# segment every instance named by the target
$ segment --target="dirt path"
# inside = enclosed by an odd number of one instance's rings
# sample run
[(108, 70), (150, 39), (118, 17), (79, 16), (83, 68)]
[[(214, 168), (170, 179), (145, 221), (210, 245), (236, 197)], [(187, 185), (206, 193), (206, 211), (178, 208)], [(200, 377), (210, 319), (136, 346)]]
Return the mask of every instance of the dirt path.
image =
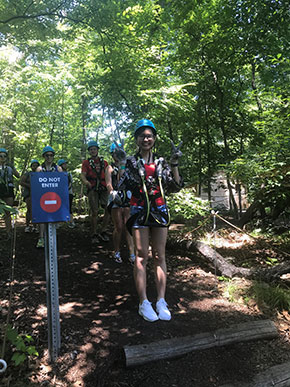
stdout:
[[(2, 379), (3, 385), (7, 385), (11, 376), (10, 386), (50, 385), (55, 386), (159, 386), (193, 386), (202, 387), (217, 386), (230, 382), (247, 381), (258, 372), (290, 359), (290, 321), (280, 320), (271, 315), (281, 334), (277, 340), (239, 344), (187, 354), (177, 359), (160, 361), (132, 369), (126, 369), (123, 350), (124, 345), (144, 344), (159, 340), (211, 331), (238, 323), (269, 318), (255, 306), (251, 307), (229, 301), (221, 295), (217, 280), (199, 257), (168, 251), (168, 272), (167, 301), (171, 308), (173, 317), (171, 322), (160, 321), (153, 323), (146, 322), (137, 313), (138, 300), (136, 294), (132, 274), (132, 267), (126, 259), (126, 250), (123, 251), (124, 264), (117, 264), (111, 258), (112, 242), (92, 247), (88, 237), (87, 223), (78, 222), (78, 228), (71, 230), (64, 225), (58, 230), (59, 281), (62, 347), (58, 362), (53, 366), (47, 364), (47, 337), (44, 253), (35, 248), (37, 234), (24, 234), (24, 225), (19, 225), (17, 235), (16, 261), (12, 319), (20, 332), (31, 334), (40, 353), (39, 359), (28, 367), (10, 368)], [(4, 294), (1, 302), (3, 318), (7, 311), (8, 285), (10, 261), (3, 241), (1, 249), (1, 261), (0, 284)], [(155, 302), (154, 280), (151, 263), (149, 269), (149, 299)]]

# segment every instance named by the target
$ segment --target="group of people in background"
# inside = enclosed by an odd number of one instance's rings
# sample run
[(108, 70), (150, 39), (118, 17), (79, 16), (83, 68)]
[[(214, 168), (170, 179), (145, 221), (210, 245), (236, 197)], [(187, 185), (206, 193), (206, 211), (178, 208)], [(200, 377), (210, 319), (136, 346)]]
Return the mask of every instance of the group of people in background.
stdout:
[[(168, 228), (170, 221), (169, 211), (166, 202), (165, 193), (175, 192), (182, 188), (183, 182), (178, 169), (178, 161), (182, 154), (179, 148), (181, 144), (177, 147), (172, 143), (172, 154), (169, 165), (162, 157), (157, 157), (153, 150), (156, 142), (157, 131), (153, 122), (147, 119), (143, 119), (137, 122), (134, 134), (138, 152), (133, 156), (127, 156), (122, 144), (115, 142), (111, 144), (110, 151), (113, 160), (110, 164), (99, 155), (99, 144), (93, 140), (88, 142), (89, 159), (82, 161), (81, 174), (80, 178), (86, 188), (90, 210), (91, 228), (91, 239), (93, 244), (109, 240), (108, 228), (111, 217), (113, 224), (113, 244), (114, 248), (113, 257), (116, 263), (122, 263), (121, 250), (122, 238), (125, 234), (129, 253), (129, 262), (134, 264), (134, 277), (139, 300), (138, 312), (146, 321), (153, 322), (159, 319), (168, 321), (172, 318), (165, 299), (167, 270), (165, 252)], [(23, 197), (27, 206), (25, 231), (29, 232), (39, 230), (31, 222), (30, 176), (32, 172), (67, 172), (69, 185), (70, 209), (71, 216), (69, 226), (75, 226), (72, 214), (72, 206), (73, 194), (72, 187), (73, 181), (65, 158), (54, 163), (55, 151), (51, 146), (46, 146), (41, 153), (45, 161), (41, 164), (34, 158), (30, 164), (31, 170), (23, 175), (20, 179), (20, 183), (23, 188)], [(14, 201), (13, 184), (13, 176), (20, 177), (17, 171), (13, 168), (6, 165), (7, 153), (6, 148), (0, 148), (0, 199), (4, 200), (6, 204), (12, 206)], [(147, 280), (146, 269), (149, 256), (153, 257), (157, 297), (155, 310), (147, 296)], [(38, 248), (44, 247), (44, 225), (40, 224), (39, 231)], [(9, 213), (5, 213), (5, 223), (8, 236), (11, 232), (11, 220)], [(98, 215), (101, 206), (104, 210), (102, 224), (98, 226)], [(4, 181), (8, 187), (6, 192), (2, 192), (1, 186)]]

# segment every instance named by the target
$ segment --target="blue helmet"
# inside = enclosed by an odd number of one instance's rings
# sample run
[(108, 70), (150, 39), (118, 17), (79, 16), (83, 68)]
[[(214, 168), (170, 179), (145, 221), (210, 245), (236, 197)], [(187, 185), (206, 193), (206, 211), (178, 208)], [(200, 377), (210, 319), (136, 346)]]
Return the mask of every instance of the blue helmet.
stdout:
[(61, 160), (58, 160), (57, 165), (60, 166), (65, 163), (67, 163), (67, 160), (63, 159), (59, 159)]
[(155, 127), (152, 121), (151, 121), (147, 119), (142, 119), (137, 122), (134, 134), (135, 138), (137, 138), (140, 133), (147, 127), (151, 129), (155, 137), (157, 133), (157, 132)]
[[(116, 148), (116, 143), (115, 142), (111, 144), (110, 149), (110, 153), (114, 153), (114, 152)], [(119, 142), (118, 145), (120, 148), (122, 146)]]
[(95, 147), (99, 148), (99, 145), (97, 141), (93, 140), (92, 140), (90, 141), (89, 141), (87, 145), (87, 148), (89, 151), (90, 147), (96, 146)]
[(39, 161), (36, 159), (32, 159), (30, 163), (30, 166), (32, 166), (32, 164), (37, 163), (39, 165), (40, 165)]
[(51, 153), (55, 154), (55, 150), (50, 146), (45, 146), (42, 151), (42, 155), (43, 155), (48, 152), (53, 152)]
[(0, 152), (3, 153), (5, 153), (7, 156), (8, 152), (5, 148), (0, 148)]

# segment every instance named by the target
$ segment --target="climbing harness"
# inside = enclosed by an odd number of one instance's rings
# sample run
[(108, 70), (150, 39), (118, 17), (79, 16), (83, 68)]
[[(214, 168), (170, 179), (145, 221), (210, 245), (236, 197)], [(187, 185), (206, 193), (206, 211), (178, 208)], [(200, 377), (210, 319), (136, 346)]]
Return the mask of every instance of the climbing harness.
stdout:
[(99, 188), (106, 190), (106, 187), (101, 184), (101, 179), (102, 181), (101, 174), (103, 170), (104, 172), (105, 166), (105, 165), (103, 157), (99, 157), (100, 163), (100, 168), (97, 172), (96, 165), (93, 158), (88, 158), (89, 164), (91, 168), (95, 173), (98, 176), (95, 178), (88, 176), (87, 175), (87, 180), (90, 181), (96, 181), (96, 186), (93, 188), (97, 191), (99, 191)]
[[(141, 178), (142, 182), (142, 186), (145, 197), (145, 201), (146, 213), (144, 224), (146, 225), (148, 221), (150, 214), (150, 201), (148, 193), (148, 191), (146, 183), (146, 172), (144, 163), (142, 159), (139, 159), (137, 163), (139, 174)], [(162, 160), (159, 159), (155, 160), (155, 165), (157, 177), (160, 189), (160, 193), (162, 198), (165, 204), (165, 198), (164, 191), (162, 183), (162, 168), (161, 161)], [(170, 215), (168, 209), (167, 210), (168, 219), (165, 224), (159, 221), (156, 217), (152, 215), (157, 223), (166, 227), (170, 224)]]

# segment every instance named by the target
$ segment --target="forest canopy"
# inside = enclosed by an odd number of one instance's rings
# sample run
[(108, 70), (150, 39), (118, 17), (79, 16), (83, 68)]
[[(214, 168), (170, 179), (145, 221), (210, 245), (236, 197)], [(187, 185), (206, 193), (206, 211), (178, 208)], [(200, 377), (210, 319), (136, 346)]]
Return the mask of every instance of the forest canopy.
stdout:
[(264, 207), (282, 199), (284, 207), (289, 204), (289, 95), (289, 29), (290, 23), (288, 3), (278, 0), (245, 1), (219, 0), (192, 1), (174, 0), (121, 0), (95, 0), (71, 1), (49, 0), (45, 2), (0, 0), (0, 109), (1, 133), (0, 144), (9, 150), (10, 161), (22, 172), (29, 166), (30, 158), (41, 158), (41, 149), (48, 144), (54, 147), (58, 158), (66, 157), (75, 171), (85, 156), (87, 141), (93, 138), (99, 140), (102, 155), (106, 156), (113, 140), (125, 139), (125, 148), (129, 153), (135, 150), (132, 134), (135, 122), (144, 117), (152, 119), (158, 130), (157, 150), (166, 155), (170, 150), (170, 140), (184, 143), (181, 170), (188, 184), (198, 183), (210, 187), (214, 173), (223, 167), (229, 178), (247, 186), (254, 199), (265, 201)]

